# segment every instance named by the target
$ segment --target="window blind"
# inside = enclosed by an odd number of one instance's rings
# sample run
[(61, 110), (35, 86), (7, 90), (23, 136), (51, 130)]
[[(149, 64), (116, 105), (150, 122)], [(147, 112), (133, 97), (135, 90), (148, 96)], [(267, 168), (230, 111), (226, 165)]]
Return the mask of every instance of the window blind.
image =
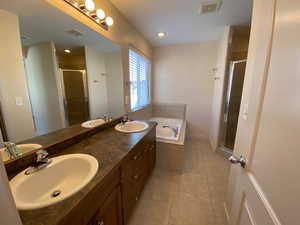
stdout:
[(139, 54), (135, 51), (131, 49), (129, 51), (129, 63), (130, 85), (130, 94), (131, 110), (136, 110), (141, 108), (149, 104), (150, 103), (149, 80), (150, 66), (150, 62), (144, 57)]

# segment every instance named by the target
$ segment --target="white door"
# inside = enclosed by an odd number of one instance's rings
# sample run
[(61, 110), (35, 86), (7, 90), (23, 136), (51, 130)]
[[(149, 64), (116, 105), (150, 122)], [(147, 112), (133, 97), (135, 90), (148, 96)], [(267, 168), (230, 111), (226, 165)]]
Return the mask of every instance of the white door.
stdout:
[(229, 221), (229, 225), (300, 225), (300, 163), (300, 42), (300, 0), (255, 0), (248, 61), (245, 84), (247, 88), (241, 104), (244, 109), (240, 115), (234, 155), (244, 155), (247, 160), (245, 170), (237, 164), (233, 166), (229, 186), (227, 205)]

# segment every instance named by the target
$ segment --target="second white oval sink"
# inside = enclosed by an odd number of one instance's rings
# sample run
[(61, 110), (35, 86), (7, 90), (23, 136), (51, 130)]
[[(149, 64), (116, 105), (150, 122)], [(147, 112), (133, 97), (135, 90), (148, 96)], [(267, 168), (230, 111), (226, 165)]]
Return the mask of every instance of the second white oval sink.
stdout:
[(20, 173), (9, 182), (16, 205), (19, 210), (29, 210), (41, 208), (57, 203), (73, 195), (89, 183), (96, 174), (98, 169), (98, 163), (97, 159), (90, 155), (84, 154), (70, 154), (53, 158), (51, 163), (47, 167), (37, 171), (29, 175), (25, 174), (26, 169)]
[[(28, 152), (42, 148), (42, 145), (38, 144), (20, 144), (16, 146), (19, 151), (23, 154), (27, 153)], [(5, 151), (5, 148), (1, 148), (0, 151), (1, 157), (2, 155), (2, 160), (5, 161), (9, 160), (10, 158), (9, 153)]]
[(129, 133), (140, 132), (145, 130), (150, 126), (146, 123), (141, 121), (129, 121), (124, 124), (122, 123), (116, 125), (115, 128), (117, 131), (125, 133)]
[(80, 125), (84, 128), (93, 128), (105, 123), (106, 122), (102, 119), (97, 119), (95, 120), (90, 120), (83, 123)]

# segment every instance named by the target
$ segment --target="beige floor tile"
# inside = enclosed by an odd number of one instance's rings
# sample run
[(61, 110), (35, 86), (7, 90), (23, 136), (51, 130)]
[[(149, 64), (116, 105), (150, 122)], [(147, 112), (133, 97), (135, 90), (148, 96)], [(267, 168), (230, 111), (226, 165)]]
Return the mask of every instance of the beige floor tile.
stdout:
[(214, 223), (214, 217), (213, 212), (209, 203), (209, 201), (198, 201), (188, 200), (183, 196), (179, 195), (174, 199), (170, 212), (169, 225), (213, 225)]
[(129, 225), (210, 225), (226, 225), (226, 221), (225, 212), (223, 206), (226, 194), (230, 165), (227, 160), (227, 156), (221, 153), (213, 153), (208, 144), (195, 140), (188, 140), (185, 146), (183, 159), (183, 163), (177, 165), (176, 162), (180, 162), (180, 157), (172, 155), (171, 149), (175, 150), (174, 146), (169, 147), (165, 144), (159, 146), (166, 152), (157, 155), (159, 163), (153, 172), (144, 190), (140, 200), (134, 212)]
[(207, 177), (205, 175), (201, 175), (190, 173), (186, 173), (181, 176), (181, 179), (179, 187), (179, 192), (183, 193), (185, 196), (192, 200), (207, 200), (210, 198), (208, 185), (207, 181)]

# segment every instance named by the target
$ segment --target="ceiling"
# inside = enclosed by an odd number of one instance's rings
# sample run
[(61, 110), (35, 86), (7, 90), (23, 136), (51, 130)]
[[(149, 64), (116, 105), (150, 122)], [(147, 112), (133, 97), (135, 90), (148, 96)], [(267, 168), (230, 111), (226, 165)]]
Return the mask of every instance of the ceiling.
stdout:
[[(24, 46), (42, 42), (53, 41), (56, 45), (58, 49), (68, 48), (73, 49), (86, 45), (99, 51), (108, 52), (120, 50), (120, 47), (116, 44), (102, 36), (100, 34), (86, 26), (59, 10), (50, 5), (46, 1), (38, 0), (7, 0), (3, 1), (0, 1), (0, 8), (14, 13), (18, 15), (20, 19), (20, 31), (22, 36), (28, 37), (22, 40)], [(82, 33), (83, 36), (77, 37), (67, 32), (74, 29)]]
[[(152, 44), (156, 46), (170, 44), (178, 44), (200, 42), (219, 39), (225, 26), (228, 25), (232, 25), (249, 24), (251, 20), (252, 0), (224, 0), (219, 11), (214, 13), (200, 15), (198, 12), (201, 2), (207, 2), (207, 0), (110, 0), (129, 20)], [(158, 39), (156, 35), (159, 32), (166, 32), (166, 37), (162, 39)]]

